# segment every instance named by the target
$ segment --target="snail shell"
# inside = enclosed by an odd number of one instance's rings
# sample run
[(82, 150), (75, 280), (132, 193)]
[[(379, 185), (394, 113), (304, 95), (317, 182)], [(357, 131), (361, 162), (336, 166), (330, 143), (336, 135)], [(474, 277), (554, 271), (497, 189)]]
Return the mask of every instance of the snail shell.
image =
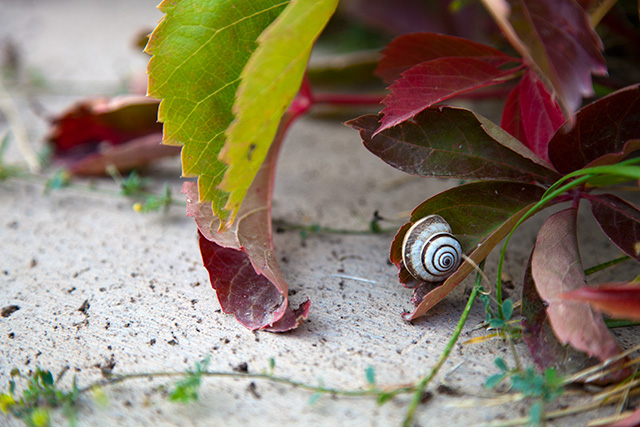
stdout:
[(451, 228), (447, 222), (440, 215), (429, 215), (416, 222), (405, 234), (402, 247), (402, 257), (404, 265), (414, 278), (419, 280), (433, 282), (439, 282), (444, 280), (456, 270), (462, 261), (462, 249), (458, 240), (453, 236)]

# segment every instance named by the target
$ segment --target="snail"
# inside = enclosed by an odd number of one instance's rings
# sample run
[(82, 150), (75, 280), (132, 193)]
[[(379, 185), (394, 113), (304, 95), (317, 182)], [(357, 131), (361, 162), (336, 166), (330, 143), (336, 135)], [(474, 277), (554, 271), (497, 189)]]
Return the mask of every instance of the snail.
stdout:
[(443, 217), (433, 214), (425, 217), (414, 223), (404, 236), (402, 248), (402, 259), (405, 267), (413, 277), (419, 280), (431, 282), (440, 282), (444, 280), (456, 270), (462, 261), (462, 249), (458, 240), (453, 236), (451, 228)]

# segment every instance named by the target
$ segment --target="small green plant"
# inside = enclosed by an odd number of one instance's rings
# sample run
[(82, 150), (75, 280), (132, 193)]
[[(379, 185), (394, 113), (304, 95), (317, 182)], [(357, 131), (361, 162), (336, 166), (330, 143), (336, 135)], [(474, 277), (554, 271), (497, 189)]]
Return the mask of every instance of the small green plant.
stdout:
[(201, 383), (203, 373), (207, 371), (210, 360), (209, 355), (201, 362), (196, 362), (194, 371), (188, 371), (186, 377), (178, 382), (175, 386), (175, 388), (170, 394), (169, 398), (171, 401), (185, 403), (198, 400), (199, 396), (198, 394)]
[(61, 409), (71, 424), (75, 424), (76, 414), (76, 406), (80, 391), (74, 378), (71, 390), (67, 391), (58, 389), (57, 383), (60, 379), (55, 380), (51, 372), (37, 367), (34, 373), (27, 377), (23, 376), (18, 370), (12, 371), (12, 376), (26, 379), (27, 383), (20, 396), (16, 389), (16, 384), (14, 380), (10, 380), (8, 391), (0, 394), (0, 408), (3, 413), (9, 413), (25, 422), (26, 426), (42, 427), (49, 426), (51, 420), (50, 411), (54, 409)]
[(564, 382), (563, 378), (559, 377), (556, 370), (552, 368), (548, 368), (541, 373), (535, 371), (533, 367), (527, 367), (524, 371), (517, 369), (510, 369), (503, 358), (498, 357), (494, 361), (500, 372), (489, 377), (485, 383), (485, 388), (492, 389), (502, 382), (506, 379), (510, 379), (510, 385), (513, 390), (521, 393), (526, 397), (534, 398), (536, 401), (531, 407), (529, 411), (529, 417), (531, 425), (541, 425), (543, 421), (544, 409), (545, 404), (561, 396), (564, 391)]

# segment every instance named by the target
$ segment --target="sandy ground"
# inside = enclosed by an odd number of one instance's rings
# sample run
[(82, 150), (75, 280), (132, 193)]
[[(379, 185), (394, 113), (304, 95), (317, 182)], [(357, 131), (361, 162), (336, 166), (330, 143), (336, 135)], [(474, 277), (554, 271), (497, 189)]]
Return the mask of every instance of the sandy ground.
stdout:
[[(387, 257), (392, 234), (358, 236), (327, 234), (304, 237), (292, 230), (274, 236), (280, 266), (291, 288), (294, 306), (310, 297), (312, 304), (310, 319), (295, 332), (284, 334), (252, 333), (221, 312), (200, 258), (194, 224), (181, 207), (172, 207), (167, 214), (137, 214), (126, 198), (69, 189), (43, 195), (43, 185), (14, 180), (0, 184), (0, 308), (16, 305), (19, 309), (0, 319), (0, 390), (5, 390), (13, 367), (27, 374), (39, 366), (57, 373), (69, 368), (61, 383), (68, 386), (74, 375), (82, 386), (101, 378), (104, 370), (117, 374), (188, 369), (210, 354), (210, 369), (224, 371), (244, 369), (254, 373), (267, 371), (270, 357), (275, 359), (275, 374), (298, 381), (345, 389), (366, 388), (365, 368), (373, 365), (379, 386), (413, 383), (433, 366), (446, 345), (465, 304), (469, 279), (423, 319), (409, 325), (399, 315), (409, 307), (410, 291), (401, 287)], [(29, 92), (20, 87), (11, 87), (33, 141), (40, 147), (47, 125), (40, 115), (59, 112), (81, 97), (116, 93), (144, 70), (147, 58), (131, 48), (134, 35), (153, 27), (160, 16), (154, 1), (63, 1), (51, 2), (2, 0), (0, 4), (0, 44), (10, 38), (19, 49), (25, 70), (45, 83), (40, 90)], [(275, 219), (350, 229), (365, 229), (375, 210), (389, 218), (409, 210), (424, 199), (456, 183), (412, 178), (390, 168), (364, 150), (356, 132), (336, 122), (305, 119), (294, 126), (282, 150), (273, 209)], [(104, 389), (109, 402), (102, 405), (88, 395), (80, 400), (79, 425), (341, 425), (399, 426), (410, 398), (405, 394), (380, 407), (373, 399), (324, 396), (310, 404), (311, 392), (259, 380), (205, 379), (199, 402), (183, 405), (168, 402), (166, 389), (174, 380), (164, 379), (130, 381)], [(481, 384), (496, 371), (492, 361), (499, 355), (511, 360), (503, 342), (488, 342), (474, 345), (458, 345), (429, 389), (429, 396), (417, 414), (417, 425), (474, 425), (523, 416), (530, 403), (487, 406), (482, 399), (491, 395)], [(535, 219), (517, 233), (507, 258), (506, 272), (519, 290), (524, 265), (542, 219)], [(177, 196), (181, 185), (179, 159), (170, 159), (148, 171), (157, 190), (167, 181)], [(587, 266), (616, 255), (609, 245), (585, 235), (582, 255)], [(462, 341), (485, 333), (471, 329), (483, 320), (482, 308), (476, 305), (462, 335)], [(98, 188), (118, 192), (115, 184), (107, 179), (93, 181)], [(20, 425), (19, 421), (0, 415), (0, 425)], [(557, 423), (580, 425), (588, 418), (577, 417)], [(524, 361), (528, 363), (526, 347), (517, 345)], [(55, 424), (65, 424), (64, 418), (57, 414)], [(490, 263), (487, 273), (493, 278), (494, 265)], [(9, 158), (19, 158), (13, 146)], [(0, 132), (8, 126), (0, 121)]]

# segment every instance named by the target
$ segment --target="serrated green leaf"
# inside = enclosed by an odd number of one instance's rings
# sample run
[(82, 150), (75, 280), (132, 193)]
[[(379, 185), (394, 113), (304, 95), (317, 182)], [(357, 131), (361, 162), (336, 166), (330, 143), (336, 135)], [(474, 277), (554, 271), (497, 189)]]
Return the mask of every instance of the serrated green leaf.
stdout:
[(179, 2), (164, 0), (158, 8), (166, 14), (152, 34), (146, 50), (152, 57), (148, 65), (149, 81), (149, 95), (162, 99), (159, 109), (159, 120), (164, 122), (163, 144), (182, 145), (182, 164), (184, 176), (198, 176), (200, 199), (211, 201), (215, 212), (220, 213), (227, 202), (228, 194), (217, 189), (228, 166), (217, 158), (225, 140), (225, 132), (233, 120), (232, 109), (240, 80), (240, 74), (258, 45), (257, 38), (280, 14), (290, 1), (284, 0), (255, 0), (244, 2), (228, 0), (185, 0)]
[(292, 0), (289, 5), (270, 27), (259, 38), (259, 46), (248, 62), (241, 75), (241, 80), (233, 110), (236, 117), (226, 133), (227, 139), (220, 155), (220, 159), (229, 166), (219, 188), (229, 193), (229, 198), (224, 208), (230, 214), (226, 226), (232, 222), (253, 179), (264, 159), (277, 130), (281, 118), (298, 91), (313, 44), (335, 10), (338, 0)]

